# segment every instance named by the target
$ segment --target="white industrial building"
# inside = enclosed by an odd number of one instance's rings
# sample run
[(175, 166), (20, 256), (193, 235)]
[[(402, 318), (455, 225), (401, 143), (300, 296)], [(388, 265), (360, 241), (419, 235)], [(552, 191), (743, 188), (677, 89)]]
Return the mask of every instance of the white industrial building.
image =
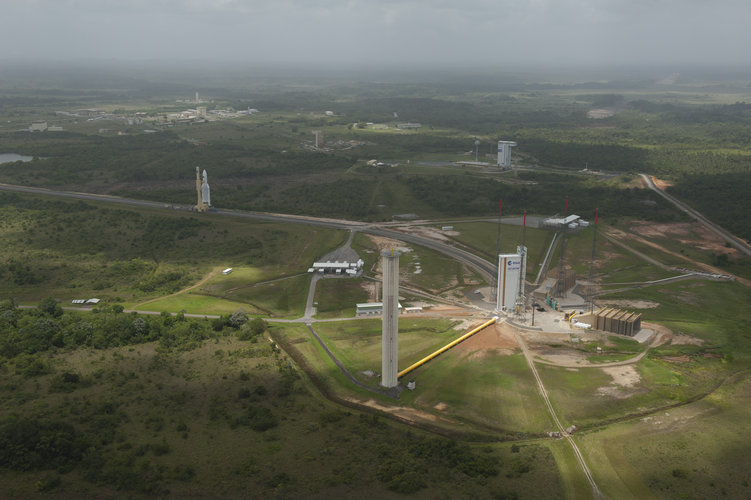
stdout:
[(507, 168), (511, 166), (511, 148), (517, 146), (517, 142), (498, 140), (498, 148), (497, 165), (501, 167), (507, 167)]
[(558, 229), (562, 229), (565, 227), (568, 229), (576, 229), (588, 227), (590, 223), (580, 218), (580, 216), (572, 214), (563, 218), (553, 218), (543, 219), (542, 226), (546, 228)]
[(346, 262), (348, 261), (340, 262), (336, 261), (332, 262), (331, 261), (315, 262), (313, 263), (312, 267), (308, 268), (308, 273), (331, 274), (337, 274), (339, 275), (344, 274), (352, 276), (357, 276), (361, 271), (365, 261), (359, 259), (355, 262)]
[(515, 309), (517, 300), (523, 292), (523, 280), (526, 273), (526, 248), (519, 246), (516, 253), (512, 254), (500, 254), (498, 268), (498, 289), (496, 309), (499, 311), (511, 311)]
[[(383, 302), (370, 302), (366, 303), (356, 303), (356, 316), (381, 315), (383, 312)], [(397, 303), (397, 308), (400, 315), (404, 308), (401, 303)], [(409, 309), (415, 309), (413, 308), (406, 308)], [(409, 311), (412, 312), (417, 312), (415, 311)]]

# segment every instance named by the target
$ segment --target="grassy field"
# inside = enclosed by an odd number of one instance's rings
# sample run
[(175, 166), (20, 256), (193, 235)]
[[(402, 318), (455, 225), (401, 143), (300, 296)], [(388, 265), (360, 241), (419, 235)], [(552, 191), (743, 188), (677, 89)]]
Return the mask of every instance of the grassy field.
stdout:
[[(0, 200), (0, 298), (33, 305), (50, 296), (68, 305), (72, 299), (100, 297), (104, 305), (78, 326), (47, 316), (1, 314), (0, 395), (0, 497), (152, 497), (405, 498), (582, 498), (590, 492), (569, 447), (562, 441), (535, 442), (529, 436), (553, 429), (521, 354), (490, 349), (454, 349), (412, 373), (418, 385), (396, 404), (448, 421), (443, 428), (527, 441), (473, 445), (443, 440), (415, 427), (397, 425), (375, 411), (353, 409), (343, 398), (394, 405), (394, 401), (354, 386), (331, 361), (305, 325), (275, 324), (269, 332), (283, 350), (261, 337), (239, 341), (248, 332), (213, 321), (156, 317), (162, 324), (115, 311), (114, 304), (156, 311), (227, 315), (237, 311), (287, 318), (301, 317), (310, 280), (304, 270), (347, 238), (345, 231), (237, 220), (193, 213), (57, 200), (2, 192)], [(108, 192), (170, 204), (193, 204), (192, 164), (206, 166), (217, 206), (373, 221), (391, 221), (396, 213), (447, 221), (494, 217), (500, 197), (506, 214), (561, 212), (564, 195), (590, 221), (597, 206), (608, 225), (628, 232), (641, 222), (688, 222), (684, 215), (638, 183), (637, 171), (674, 181), (674, 192), (738, 234), (748, 238), (750, 94), (745, 81), (717, 81), (690, 74), (657, 89), (650, 83), (665, 76), (633, 74), (621, 89), (618, 79), (550, 76), (480, 77), (466, 83), (429, 76), (426, 84), (355, 81), (211, 77), (212, 107), (261, 108), (256, 115), (196, 125), (162, 124), (164, 114), (188, 107), (190, 81), (159, 81), (165, 75), (143, 74), (144, 81), (90, 73), (85, 91), (66, 87), (68, 79), (52, 72), (29, 83), (3, 71), (0, 140), (4, 151), (34, 156), (33, 162), (0, 165), (0, 181), (90, 192)], [(692, 280), (608, 294), (602, 299), (657, 302), (643, 317), (704, 342), (700, 345), (672, 343), (655, 348), (629, 371), (635, 383), (616, 385), (619, 373), (607, 368), (538, 367), (560, 419), (581, 429), (575, 436), (602, 490), (611, 498), (741, 498), (749, 496), (748, 408), (751, 325), (746, 313), (751, 293), (744, 284)], [(380, 322), (315, 323), (323, 339), (354, 375), (375, 387), (377, 380), (361, 373), (380, 369)], [(458, 297), (479, 279), (456, 262), (414, 246), (400, 260), (405, 285)], [(668, 253), (625, 237), (625, 243), (669, 266), (692, 267), (683, 256), (750, 277), (751, 260), (724, 260), (692, 242), (700, 233), (690, 228), (684, 239), (665, 234), (648, 237)], [(599, 236), (595, 271), (602, 284), (654, 280), (672, 275)], [(450, 321), (400, 318), (400, 367), (407, 365), (461, 334)], [(322, 280), (316, 296), (321, 317), (344, 316), (367, 295), (360, 280)], [(476, 137), (487, 154), (499, 136), (517, 141), (514, 172), (455, 167), (450, 162), (467, 158)], [(487, 258), (495, 253), (497, 226), (491, 222), (449, 222), (459, 234), (454, 241)], [(568, 262), (581, 278), (590, 271), (591, 227), (568, 238)], [(150, 115), (143, 125), (127, 125), (123, 118), (90, 121), (55, 113), (95, 107), (127, 116), (142, 110)], [(606, 362), (633, 356), (645, 347), (610, 337), (601, 356), (579, 345), (591, 361)], [(528, 279), (534, 279), (551, 234), (528, 227)], [(353, 245), (365, 262), (366, 276), (377, 276), (378, 250), (372, 239), (358, 233)], [(56, 436), (18, 462), (7, 454), (47, 431)], [(62, 125), (66, 131), (34, 134), (20, 131), (36, 118)], [(503, 225), (502, 252), (514, 251), (522, 228)], [(35, 455), (63, 442), (71, 444), (43, 465), (29, 466)], [(394, 111), (424, 125), (417, 131), (397, 131)], [(328, 152), (310, 149), (313, 129), (326, 132)], [(235, 272), (187, 290), (214, 270), (235, 267)], [(49, 351), (12, 352), (39, 339), (49, 341)], [(90, 330), (104, 318), (118, 325), (117, 333)], [(368, 159), (399, 162), (398, 168), (365, 167)], [(588, 110), (611, 109), (614, 116), (594, 121)], [(115, 344), (136, 337), (138, 344), (96, 349), (97, 342)]]
[[(658, 408), (683, 402), (712, 390), (729, 373), (719, 359), (696, 356), (687, 361), (677, 362), (651, 356), (640, 361), (635, 367), (637, 376), (628, 384), (614, 382), (614, 377), (598, 368), (562, 368), (539, 364), (538, 369), (560, 419), (568, 425), (574, 424), (580, 427), (599, 424), (626, 415), (637, 414)], [(617, 361), (630, 356), (611, 356)]]
[(493, 351), (461, 350), (455, 348), (408, 375), (417, 385), (415, 391), (404, 395), (404, 399), (419, 408), (436, 413), (441, 417), (476, 423), (498, 429), (509, 436), (523, 436), (529, 434), (538, 434), (552, 429), (552, 424), (545, 410), (543, 402), (536, 389), (535, 381), (521, 354), (499, 354)]
[(236, 302), (220, 298), (213, 297), (190, 292), (186, 292), (177, 295), (155, 300), (144, 304), (133, 304), (129, 307), (144, 311), (170, 312), (181, 312), (197, 314), (218, 315), (229, 314), (241, 309), (251, 314), (263, 314), (263, 311), (257, 309), (248, 303)]
[[(212, 270), (236, 266), (237, 274), (215, 277), (205, 285), (211, 295), (223, 295), (226, 290), (262, 280), (304, 272), (314, 260), (341, 244), (344, 232), (302, 226), (262, 223), (152, 209), (118, 208), (110, 204), (75, 202), (4, 193), (0, 197), (4, 216), (0, 224), (2, 255), (0, 259), (0, 297), (13, 297), (22, 302), (35, 302), (46, 296), (53, 296), (64, 301), (81, 298), (99, 297), (105, 300), (135, 303), (178, 291), (196, 282)], [(300, 310), (296, 289), (289, 288), (289, 305), (276, 304), (277, 287), (270, 286), (261, 291), (260, 295), (271, 294), (271, 300), (259, 300), (250, 292), (249, 297), (257, 300), (260, 308), (287, 314)], [(230, 292), (226, 299), (244, 301), (243, 293)]]
[[(451, 224), (459, 234), (451, 238), (468, 246), (490, 260), (495, 253), (498, 233), (498, 222), (459, 222)], [(538, 255), (547, 251), (547, 243), (548, 231), (527, 227), (525, 238), (531, 263)], [(521, 226), (517, 226), (502, 224), (501, 231), (501, 253), (516, 253), (516, 246), (521, 244), (522, 230)]]
[(361, 278), (337, 278), (333, 279), (325, 279), (317, 281), (315, 300), (318, 304), (317, 307), (317, 316), (322, 318), (341, 317), (350, 317), (354, 316), (357, 303), (368, 302), (371, 297), (369, 293), (362, 287), (367, 281)]
[(231, 300), (248, 303), (269, 315), (283, 317), (299, 317), (303, 315), (311, 276), (308, 273), (277, 279), (235, 289), (227, 292), (222, 296)]
[[(378, 383), (371, 377), (364, 376), (361, 372), (370, 371), (380, 374), (381, 364), (381, 319), (372, 320), (359, 320), (331, 323), (320, 323), (315, 326), (316, 330), (332, 351), (352, 373), (363, 381), (369, 383)], [(399, 368), (403, 369), (462, 334), (451, 327), (455, 322), (444, 320), (407, 318), (403, 316), (399, 322)]]
[[(559, 489), (560, 479), (548, 449), (532, 445), (513, 452), (508, 445), (471, 447), (388, 423), (372, 414), (340, 409), (310, 392), (285, 357), (264, 340), (253, 343), (228, 338), (207, 342), (190, 351), (162, 352), (151, 344), (104, 350), (73, 350), (48, 357), (54, 372), (30, 378), (8, 373), (0, 390), (0, 435), (7, 440), (9, 429), (19, 425), (16, 414), (37, 426), (38, 432), (44, 432), (50, 422), (68, 421), (60, 432), (71, 432), (76, 440), (90, 442), (85, 457), (68, 462), (65, 467), (46, 466), (6, 470), (0, 476), (0, 489), (5, 497), (32, 497), (42, 494), (60, 497), (131, 495), (138, 497), (220, 495), (230, 498), (269, 496), (320, 498), (354, 494), (363, 498), (393, 498), (401, 491), (416, 493), (419, 498), (433, 498), (438, 494), (491, 498), (501, 492), (518, 492), (521, 498), (537, 498), (546, 488)], [(397, 458), (395, 464), (373, 467), (383, 453)], [(463, 462), (447, 461), (441, 450), (464, 457)], [(411, 464), (407, 476), (401, 464)]]
[(749, 418), (748, 401), (751, 386), (747, 374), (731, 378), (722, 388), (702, 400), (691, 404), (581, 435), (576, 439), (591, 458), (590, 462), (596, 480), (606, 494), (623, 498), (708, 498), (713, 497), (742, 498), (748, 495), (751, 479), (747, 466), (751, 457), (748, 450), (748, 438), (744, 435), (742, 423)]

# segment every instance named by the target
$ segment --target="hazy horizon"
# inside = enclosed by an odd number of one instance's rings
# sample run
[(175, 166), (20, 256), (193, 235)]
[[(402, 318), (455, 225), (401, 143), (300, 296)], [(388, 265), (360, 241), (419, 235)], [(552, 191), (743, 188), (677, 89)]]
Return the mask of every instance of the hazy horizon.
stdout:
[(649, 66), (723, 65), (745, 70), (751, 61), (746, 49), (751, 43), (751, 34), (746, 25), (751, 16), (751, 5), (737, 0), (722, 0), (712, 3), (701, 0), (529, 0), (524, 2), (472, 0), (460, 3), (441, 0), (338, 0), (261, 2), (254, 0), (129, 0), (0, 0), (0, 14), (5, 21), (0, 37), (3, 49), (0, 59), (5, 62), (89, 61), (93, 63), (110, 61), (187, 63), (205, 61), (273, 66), (298, 65), (313, 67), (357, 66), (432, 67), (451, 66), (501, 69), (513, 67)]

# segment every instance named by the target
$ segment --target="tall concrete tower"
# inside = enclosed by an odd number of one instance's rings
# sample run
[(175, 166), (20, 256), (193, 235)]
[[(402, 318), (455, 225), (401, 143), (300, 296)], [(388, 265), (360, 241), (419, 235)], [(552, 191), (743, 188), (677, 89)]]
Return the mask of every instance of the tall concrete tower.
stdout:
[(381, 252), (382, 259), (383, 293), (382, 338), (382, 380), (381, 385), (386, 388), (392, 388), (397, 386), (398, 382), (397, 376), (398, 370), (398, 296), (399, 270), (398, 265), (399, 253), (392, 249)]
[(320, 130), (317, 130), (313, 132), (315, 137), (315, 147), (318, 148), (323, 148), (325, 144), (324, 135), (324, 131)]

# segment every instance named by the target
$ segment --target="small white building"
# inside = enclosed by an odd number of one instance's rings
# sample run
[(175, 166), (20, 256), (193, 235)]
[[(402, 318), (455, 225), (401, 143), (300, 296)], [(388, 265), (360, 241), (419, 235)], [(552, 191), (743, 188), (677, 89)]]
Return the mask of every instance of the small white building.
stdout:
[(30, 127), (30, 131), (34, 132), (35, 131), (45, 131), (48, 129), (48, 125), (46, 120), (37, 120), (33, 121)]
[[(373, 302), (371, 303), (360, 303), (356, 304), (356, 316), (371, 315), (381, 315), (383, 312), (383, 302)], [(403, 309), (402, 305), (398, 302), (397, 306), (399, 314), (401, 313)]]
[(308, 269), (309, 273), (317, 272), (323, 274), (338, 274), (340, 275), (344, 273), (351, 276), (357, 275), (361, 270), (364, 264), (364, 260), (360, 259), (356, 262), (343, 262), (333, 261), (315, 262), (312, 267)]
[(588, 222), (583, 220), (577, 215), (573, 214), (563, 218), (553, 218), (543, 219), (542, 226), (546, 228), (559, 229), (563, 229), (564, 225), (568, 229), (577, 229), (589, 226)]

